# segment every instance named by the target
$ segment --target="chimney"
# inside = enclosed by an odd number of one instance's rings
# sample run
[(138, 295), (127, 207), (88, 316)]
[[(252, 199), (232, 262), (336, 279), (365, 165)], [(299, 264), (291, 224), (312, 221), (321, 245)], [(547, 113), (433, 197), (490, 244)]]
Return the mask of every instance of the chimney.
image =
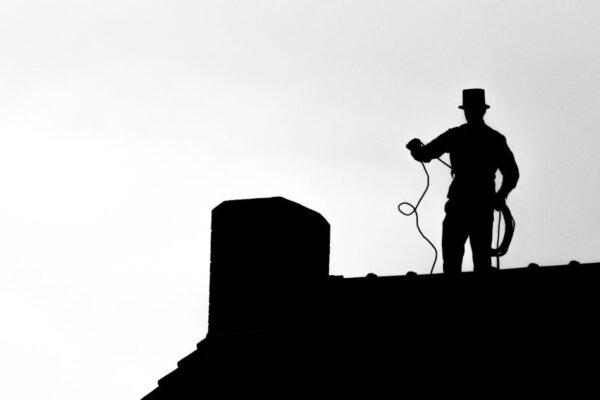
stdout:
[(228, 333), (275, 330), (283, 320), (290, 320), (295, 306), (309, 301), (314, 288), (327, 279), (329, 272), (330, 225), (320, 214), (301, 205), (281, 197), (225, 201), (212, 210), (212, 216), (209, 316), (209, 335)]

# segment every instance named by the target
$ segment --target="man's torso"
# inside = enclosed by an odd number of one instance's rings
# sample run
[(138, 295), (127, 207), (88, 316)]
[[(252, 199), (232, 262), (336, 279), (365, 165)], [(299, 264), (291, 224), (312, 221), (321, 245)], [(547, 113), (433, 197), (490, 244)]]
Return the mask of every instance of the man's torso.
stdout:
[(448, 143), (450, 159), (454, 178), (449, 190), (448, 199), (458, 199), (482, 201), (491, 201), (495, 191), (495, 175), (501, 161), (502, 153), (506, 145), (505, 138), (501, 134), (484, 124), (480, 125), (473, 125), (465, 124), (448, 131), (451, 139)]

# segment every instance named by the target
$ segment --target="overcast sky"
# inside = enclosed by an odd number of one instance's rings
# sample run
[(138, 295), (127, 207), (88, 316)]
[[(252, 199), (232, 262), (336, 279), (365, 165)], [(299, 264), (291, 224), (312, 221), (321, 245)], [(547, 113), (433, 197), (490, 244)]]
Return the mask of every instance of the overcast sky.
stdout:
[[(150, 391), (207, 333), (210, 209), (227, 199), (282, 196), (322, 213), (332, 226), (331, 273), (344, 276), (402, 275), (410, 270), (428, 274), (434, 253), (416, 232), (413, 219), (398, 214), (397, 203), (417, 200), (425, 186), (425, 175), (403, 146), (414, 136), (426, 142), (464, 121), (459, 105), (463, 88), (485, 87), (490, 108), (485, 120), (506, 136), (521, 170), (521, 180), (508, 201), (518, 225), (513, 243), (501, 264), (509, 269), (536, 262), (542, 265), (599, 261), (600, 204), (598, 152), (600, 145), (600, 4), (596, 1), (482, 1), (322, 1), (139, 1), (125, 0), (82, 1), (2, 0), (0, 4), (0, 307), (1, 399), (138, 399)], [(431, 162), (432, 186), (420, 209), (422, 228), (439, 247), (446, 191), (451, 178), (445, 166)], [(473, 269), (468, 252), (464, 269)]]

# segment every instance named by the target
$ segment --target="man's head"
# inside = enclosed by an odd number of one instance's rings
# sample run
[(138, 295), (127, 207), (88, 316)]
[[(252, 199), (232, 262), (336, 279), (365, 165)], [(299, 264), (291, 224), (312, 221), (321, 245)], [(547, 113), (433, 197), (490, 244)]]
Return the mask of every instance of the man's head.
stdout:
[(459, 108), (464, 110), (465, 117), (468, 123), (476, 123), (483, 122), (483, 117), (487, 110), (490, 106), (486, 104), (485, 99), (485, 93), (483, 89), (467, 89), (463, 90), (463, 104)]

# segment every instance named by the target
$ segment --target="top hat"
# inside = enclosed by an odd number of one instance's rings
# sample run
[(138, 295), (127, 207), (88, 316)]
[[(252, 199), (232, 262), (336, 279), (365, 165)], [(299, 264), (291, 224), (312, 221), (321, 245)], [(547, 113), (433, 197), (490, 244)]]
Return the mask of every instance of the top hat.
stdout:
[(485, 93), (484, 89), (475, 88), (473, 89), (467, 89), (463, 90), (463, 104), (459, 107), (460, 109), (473, 108), (484, 108), (486, 109), (491, 107), (485, 103)]

